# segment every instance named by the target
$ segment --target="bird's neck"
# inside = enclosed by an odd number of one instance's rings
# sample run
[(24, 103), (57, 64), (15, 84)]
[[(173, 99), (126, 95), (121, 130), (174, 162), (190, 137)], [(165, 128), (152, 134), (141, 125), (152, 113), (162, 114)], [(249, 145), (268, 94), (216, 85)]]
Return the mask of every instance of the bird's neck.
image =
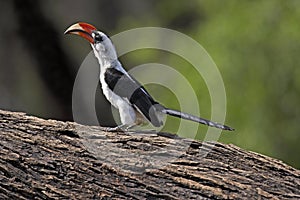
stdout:
[(118, 62), (118, 60), (117, 55), (115, 50), (111, 48), (112, 49), (95, 49), (95, 47), (93, 47), (94, 54), (97, 59), (99, 63), (101, 68), (105, 68), (112, 67), (110, 66), (117, 62)]

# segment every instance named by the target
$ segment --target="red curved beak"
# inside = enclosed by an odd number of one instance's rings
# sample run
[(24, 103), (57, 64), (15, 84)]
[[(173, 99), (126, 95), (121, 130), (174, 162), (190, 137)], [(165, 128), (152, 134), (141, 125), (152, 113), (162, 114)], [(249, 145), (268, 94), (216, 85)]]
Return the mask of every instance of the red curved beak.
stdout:
[(87, 23), (82, 22), (78, 22), (70, 26), (64, 33), (65, 34), (73, 34), (78, 35), (89, 41), (89, 42), (93, 44), (94, 42), (94, 40), (92, 36), (92, 32), (96, 30), (97, 30), (94, 26)]

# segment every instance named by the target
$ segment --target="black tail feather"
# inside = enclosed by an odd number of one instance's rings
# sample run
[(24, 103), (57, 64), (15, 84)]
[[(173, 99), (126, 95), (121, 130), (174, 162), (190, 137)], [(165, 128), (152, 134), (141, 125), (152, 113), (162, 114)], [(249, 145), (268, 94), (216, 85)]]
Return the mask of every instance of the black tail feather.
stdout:
[(185, 113), (179, 111), (166, 108), (162, 111), (162, 112), (169, 115), (177, 117), (184, 119), (189, 120), (203, 124), (209, 126), (225, 130), (233, 131), (234, 129), (228, 126), (224, 125), (205, 119), (189, 114)]

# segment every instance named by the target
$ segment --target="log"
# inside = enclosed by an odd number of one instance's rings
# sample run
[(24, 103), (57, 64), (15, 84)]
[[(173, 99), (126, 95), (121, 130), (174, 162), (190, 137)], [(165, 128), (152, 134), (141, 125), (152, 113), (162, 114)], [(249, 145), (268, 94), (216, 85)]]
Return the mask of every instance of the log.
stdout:
[(300, 199), (300, 171), (289, 166), (278, 160), (257, 153), (246, 151), (231, 144), (227, 145), (216, 142), (201, 142), (189, 139), (184, 139), (168, 133), (142, 132), (106, 132), (100, 127), (86, 126), (70, 122), (42, 119), (17, 112), (0, 111), (0, 199), (266, 199)]

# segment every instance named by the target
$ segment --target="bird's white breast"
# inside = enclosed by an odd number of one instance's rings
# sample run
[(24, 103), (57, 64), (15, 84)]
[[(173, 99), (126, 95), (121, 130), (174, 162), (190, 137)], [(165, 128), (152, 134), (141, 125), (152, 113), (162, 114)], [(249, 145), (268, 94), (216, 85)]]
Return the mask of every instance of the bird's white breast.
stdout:
[(114, 107), (118, 109), (120, 116), (120, 117), (122, 124), (131, 125), (135, 124), (136, 119), (136, 115), (134, 110), (132, 106), (127, 99), (124, 98), (118, 95), (111, 90), (105, 80), (105, 71), (102, 67), (100, 70), (100, 81), (103, 93), (107, 99)]

